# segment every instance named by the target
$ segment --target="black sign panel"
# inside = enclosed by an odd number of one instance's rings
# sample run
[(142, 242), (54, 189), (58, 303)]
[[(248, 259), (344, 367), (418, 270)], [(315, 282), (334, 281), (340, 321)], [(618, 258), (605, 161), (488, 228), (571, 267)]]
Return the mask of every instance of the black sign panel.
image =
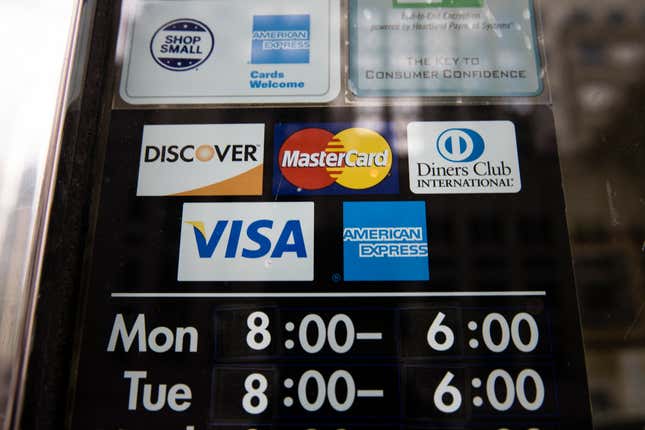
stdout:
[[(113, 111), (90, 256), (71, 428), (138, 428), (242, 430), (253, 429), (527, 429), (590, 428), (585, 372), (552, 114), (547, 107), (512, 106), (492, 108), (323, 108), (148, 111)], [(177, 191), (171, 187), (208, 174), (210, 168), (236, 179)], [(235, 169), (235, 162), (258, 162), (252, 173)], [(203, 126), (243, 126), (211, 128), (208, 141), (203, 139)]]

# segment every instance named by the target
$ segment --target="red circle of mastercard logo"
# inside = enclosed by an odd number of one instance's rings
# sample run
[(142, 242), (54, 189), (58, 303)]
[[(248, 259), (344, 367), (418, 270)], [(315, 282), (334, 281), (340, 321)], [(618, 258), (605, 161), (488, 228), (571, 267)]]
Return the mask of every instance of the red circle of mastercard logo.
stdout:
[(358, 190), (370, 188), (378, 184), (388, 176), (392, 166), (392, 151), (387, 141), (377, 132), (363, 128), (352, 128), (344, 130), (335, 135), (327, 130), (316, 128), (309, 128), (298, 131), (287, 138), (279, 151), (278, 160), (281, 172), (285, 179), (295, 186), (307, 190), (319, 190), (336, 183), (346, 188)]

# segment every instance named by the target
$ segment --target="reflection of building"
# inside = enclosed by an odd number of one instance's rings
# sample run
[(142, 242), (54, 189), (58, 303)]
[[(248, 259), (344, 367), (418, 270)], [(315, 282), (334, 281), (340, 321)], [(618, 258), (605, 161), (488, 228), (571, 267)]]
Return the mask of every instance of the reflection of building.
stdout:
[(26, 163), (23, 169), (23, 176), (19, 182), (14, 195), (5, 195), (4, 207), (0, 208), (0, 216), (6, 223), (6, 228), (0, 231), (0, 407), (0, 428), (5, 420), (3, 415), (9, 406), (8, 402), (13, 388), (13, 378), (17, 377), (14, 373), (16, 362), (16, 355), (22, 345), (22, 321), (16, 317), (24, 313), (25, 298), (23, 289), (28, 268), (26, 262), (30, 259), (31, 246), (32, 224), (34, 220), (34, 213), (30, 199), (34, 195), (32, 179), (35, 174), (35, 169)]
[(645, 102), (645, 6), (642, 2), (577, 0), (564, 2), (543, 1), (545, 34), (550, 77), (558, 125), (569, 220), (588, 360), (588, 371), (596, 424), (600, 428), (629, 428), (630, 423), (641, 430), (645, 421), (645, 404), (642, 399), (645, 385), (645, 220), (645, 180), (642, 169), (645, 164)]

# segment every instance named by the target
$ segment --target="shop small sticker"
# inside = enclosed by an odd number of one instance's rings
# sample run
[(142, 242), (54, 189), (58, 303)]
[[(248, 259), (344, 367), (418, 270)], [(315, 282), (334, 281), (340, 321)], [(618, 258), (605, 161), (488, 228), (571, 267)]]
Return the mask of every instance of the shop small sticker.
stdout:
[(207, 25), (194, 19), (177, 19), (163, 25), (156, 31), (151, 40), (150, 49), (155, 62), (167, 70), (181, 72), (194, 69), (208, 60), (214, 50), (214, 35)]

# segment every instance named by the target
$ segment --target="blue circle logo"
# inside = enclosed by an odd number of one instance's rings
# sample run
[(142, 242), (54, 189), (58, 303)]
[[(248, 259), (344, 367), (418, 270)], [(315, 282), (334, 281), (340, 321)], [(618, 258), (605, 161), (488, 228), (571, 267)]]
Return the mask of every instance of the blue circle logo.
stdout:
[(152, 56), (157, 64), (170, 71), (185, 71), (195, 69), (206, 61), (214, 50), (214, 36), (210, 29), (203, 23), (197, 20), (184, 18), (168, 22), (156, 31), (151, 40), (150, 48)]
[(440, 155), (449, 162), (471, 162), (480, 158), (484, 152), (485, 146), (482, 136), (478, 133), (470, 129), (460, 128), (453, 128), (445, 131), (437, 138), (437, 149)]

